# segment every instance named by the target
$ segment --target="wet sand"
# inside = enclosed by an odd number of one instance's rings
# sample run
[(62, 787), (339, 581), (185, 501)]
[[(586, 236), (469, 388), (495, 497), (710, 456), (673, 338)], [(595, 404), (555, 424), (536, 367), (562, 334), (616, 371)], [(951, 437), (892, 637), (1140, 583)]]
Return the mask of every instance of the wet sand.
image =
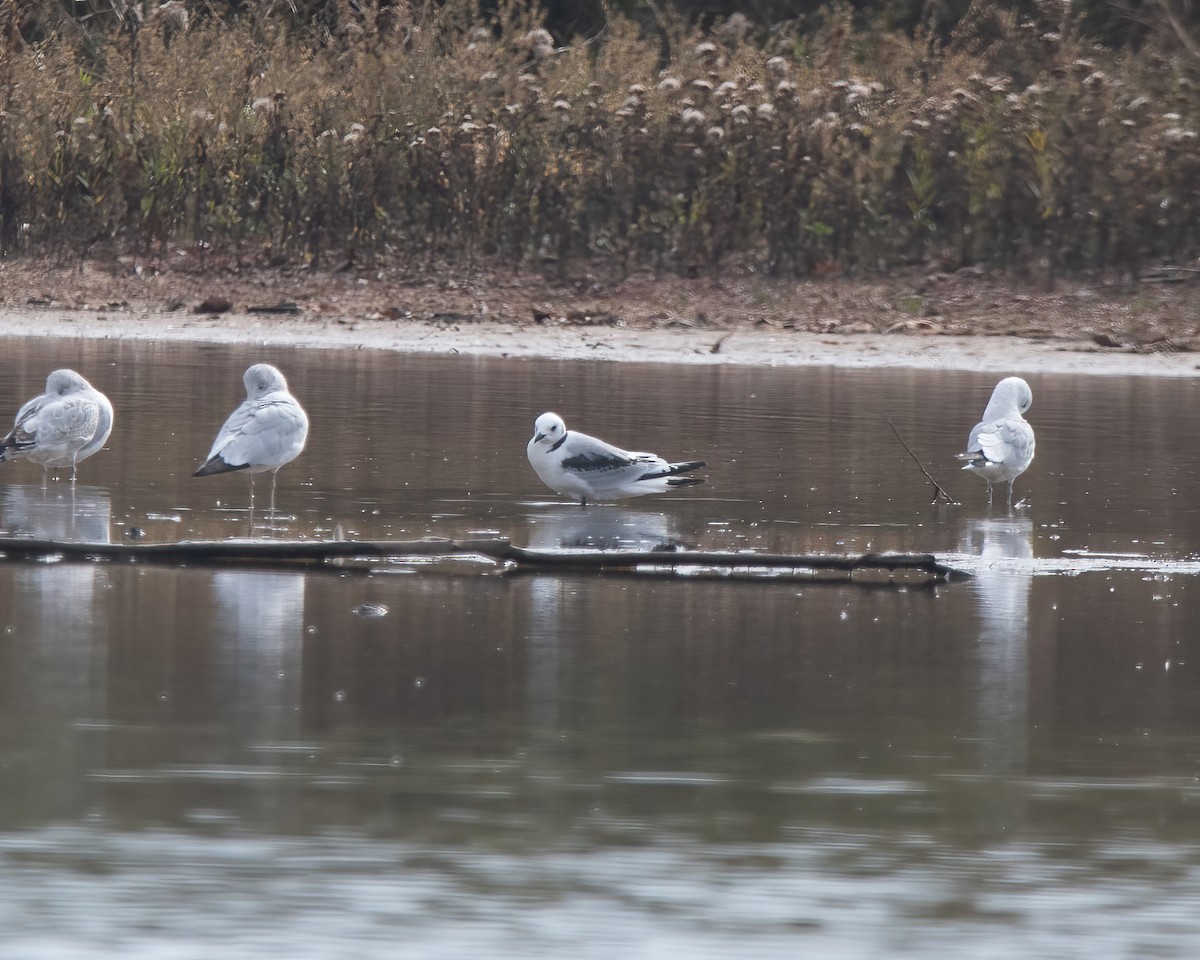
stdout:
[(287, 345), (405, 352), (667, 363), (866, 367), (976, 370), (993, 374), (1055, 372), (1187, 377), (1200, 371), (1200, 272), (1178, 272), (1171, 283), (1092, 278), (1044, 282), (972, 268), (945, 273), (916, 268), (873, 278), (781, 279), (746, 270), (689, 278), (639, 271), (617, 280), (584, 265), (567, 277), (477, 264), (467, 271), (450, 265), (417, 267), (402, 260), (370, 268), (314, 269), (294, 265), (272, 268), (199, 256), (181, 247), (160, 263), (101, 258), (58, 264), (34, 258), (0, 261), (0, 336), (42, 336)]
[(17, 336), (229, 343), (391, 351), (407, 353), (671, 363), (902, 368), (972, 370), (999, 373), (1073, 373), (1183, 377), (1199, 375), (1200, 354), (1189, 352), (1143, 352), (1102, 348), (1087, 340), (1022, 338), (1018, 336), (919, 334), (828, 334), (747, 327), (735, 329), (646, 329), (554, 323), (536, 324), (491, 321), (444, 323), (415, 320), (260, 315), (231, 312), (215, 316), (148, 310), (90, 311), (37, 307), (0, 309), (0, 336)]

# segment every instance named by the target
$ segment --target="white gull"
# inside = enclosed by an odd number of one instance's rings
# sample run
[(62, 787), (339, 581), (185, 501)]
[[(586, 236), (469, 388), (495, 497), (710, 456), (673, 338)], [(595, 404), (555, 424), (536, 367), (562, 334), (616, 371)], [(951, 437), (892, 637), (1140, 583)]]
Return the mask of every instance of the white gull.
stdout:
[(81, 375), (69, 368), (52, 371), (47, 379), (45, 393), (26, 402), (17, 413), (13, 430), (0, 441), (0, 462), (12, 459), (23, 459), (42, 465), (44, 473), (51, 468), (71, 467), (71, 480), (75, 481), (77, 465), (101, 449), (111, 433), (113, 422), (113, 408), (107, 397), (98, 391)]
[(245, 469), (250, 475), (251, 489), (250, 508), (254, 505), (254, 474), (270, 471), (272, 475), (271, 510), (274, 513), (275, 482), (278, 469), (296, 458), (304, 449), (309, 425), (306, 413), (289, 391), (283, 374), (273, 366), (261, 362), (248, 368), (243, 377), (248, 398), (229, 416), (221, 428), (205, 462), (193, 475), (197, 477)]
[(1019, 377), (1008, 377), (997, 384), (981, 420), (970, 432), (966, 451), (957, 455), (958, 459), (967, 461), (962, 469), (975, 472), (987, 481), (989, 505), (992, 501), (992, 488), (994, 483), (1008, 481), (1008, 504), (1011, 509), (1013, 481), (1027, 469), (1034, 458), (1035, 440), (1033, 429), (1022, 415), (1032, 406), (1032, 392), (1027, 382)]
[(671, 463), (652, 453), (626, 451), (594, 437), (575, 431), (568, 431), (562, 417), (548, 411), (536, 418), (534, 434), (526, 447), (529, 461), (542, 481), (554, 491), (579, 501), (583, 507), (590, 501), (603, 501), (663, 492), (675, 487), (703, 483), (701, 478), (678, 476), (705, 466), (703, 460)]

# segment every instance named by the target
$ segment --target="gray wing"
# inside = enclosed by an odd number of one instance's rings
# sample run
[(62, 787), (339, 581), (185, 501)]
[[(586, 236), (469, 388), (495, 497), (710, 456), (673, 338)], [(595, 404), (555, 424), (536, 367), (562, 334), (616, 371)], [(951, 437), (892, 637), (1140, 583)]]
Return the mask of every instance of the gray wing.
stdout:
[(47, 394), (42, 394), (27, 401), (19, 410), (14, 420), (14, 427), (5, 439), (6, 443), (24, 434), (29, 420), (35, 416), (48, 401), (55, 398)]
[(18, 447), (23, 446), (58, 444), (82, 444), (94, 436), (99, 420), (99, 406), (94, 401), (74, 394), (40, 406), (32, 410), (20, 422), (14, 433)]
[(1005, 419), (977, 425), (972, 431), (968, 443), (968, 453), (981, 453), (986, 462), (1010, 464), (1023, 463), (1033, 456), (1034, 440), (1033, 430), (1028, 423), (1020, 419)]
[(608, 472), (624, 470), (632, 465), (635, 461), (624, 455), (595, 450), (589, 450), (573, 454), (561, 462), (562, 467), (566, 470), (588, 476), (594, 476)]
[(27, 422), (36, 411), (41, 401), (45, 399), (44, 395), (29, 401), (21, 407), (14, 421), (14, 425), (11, 431), (0, 440), (0, 461), (7, 459), (7, 451), (11, 450), (16, 451), (27, 449), (35, 442), (26, 429)]
[(207, 459), (211, 460), (217, 456), (232, 466), (282, 464), (298, 454), (307, 433), (307, 416), (291, 397), (246, 401), (234, 411), (222, 427)]
[(665, 461), (653, 454), (626, 451), (586, 434), (572, 433), (561, 465), (564, 470), (578, 475), (594, 485), (619, 484), (640, 479), (648, 473), (669, 468)]

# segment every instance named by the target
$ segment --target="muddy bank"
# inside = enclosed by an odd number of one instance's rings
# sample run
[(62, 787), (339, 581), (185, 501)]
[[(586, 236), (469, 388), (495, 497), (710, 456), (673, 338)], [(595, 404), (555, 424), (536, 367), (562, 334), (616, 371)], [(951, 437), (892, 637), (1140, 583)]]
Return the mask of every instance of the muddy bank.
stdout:
[(585, 273), (566, 280), (479, 271), (460, 275), (446, 272), (263, 270), (165, 270), (132, 263), (67, 268), (21, 262), (0, 265), (0, 335), (233, 342), (497, 356), (656, 362), (860, 366), (1191, 376), (1200, 371), (1200, 284), (1185, 271), (1162, 281), (1112, 286), (1054, 283), (1047, 291), (973, 270), (946, 275), (925, 271), (876, 281), (779, 281), (752, 275), (691, 280), (637, 276), (614, 284)]

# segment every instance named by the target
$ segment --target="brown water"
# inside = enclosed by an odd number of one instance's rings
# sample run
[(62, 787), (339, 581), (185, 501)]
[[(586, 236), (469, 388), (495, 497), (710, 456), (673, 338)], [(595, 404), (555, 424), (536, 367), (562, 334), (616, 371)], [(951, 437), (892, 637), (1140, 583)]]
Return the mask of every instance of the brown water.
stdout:
[[(13, 411), (57, 365), (75, 366), (113, 399), (118, 417), (109, 448), (81, 466), (78, 488), (52, 482), (43, 494), (37, 467), (0, 465), (0, 531), (115, 540), (137, 526), (152, 540), (254, 535), (396, 537), (498, 533), (532, 545), (681, 543), (723, 550), (934, 550), (978, 573), (973, 581), (932, 589), (870, 591), (845, 585), (486, 575), (460, 570), (365, 575), (50, 563), (0, 565), (0, 956), (16, 958), (467, 957), (1195, 957), (1200, 950), (1200, 610), (1195, 555), (1200, 548), (1200, 386), (1192, 382), (1031, 376), (1039, 457), (1016, 487), (1029, 509), (987, 513), (983, 483), (952, 462), (997, 378), (953, 373), (705, 368), (399, 357), (369, 353), (14, 341), (5, 344), (0, 405)], [(545, 409), (626, 445), (709, 462), (707, 486), (583, 512), (542, 488), (523, 457), (534, 416)], [(245, 477), (190, 478), (241, 392), (241, 371), (259, 359), (279, 364), (313, 420), (308, 451), (280, 473), (277, 521), (247, 517)], [(882, 417), (887, 416), (963, 506), (940, 508)]]

